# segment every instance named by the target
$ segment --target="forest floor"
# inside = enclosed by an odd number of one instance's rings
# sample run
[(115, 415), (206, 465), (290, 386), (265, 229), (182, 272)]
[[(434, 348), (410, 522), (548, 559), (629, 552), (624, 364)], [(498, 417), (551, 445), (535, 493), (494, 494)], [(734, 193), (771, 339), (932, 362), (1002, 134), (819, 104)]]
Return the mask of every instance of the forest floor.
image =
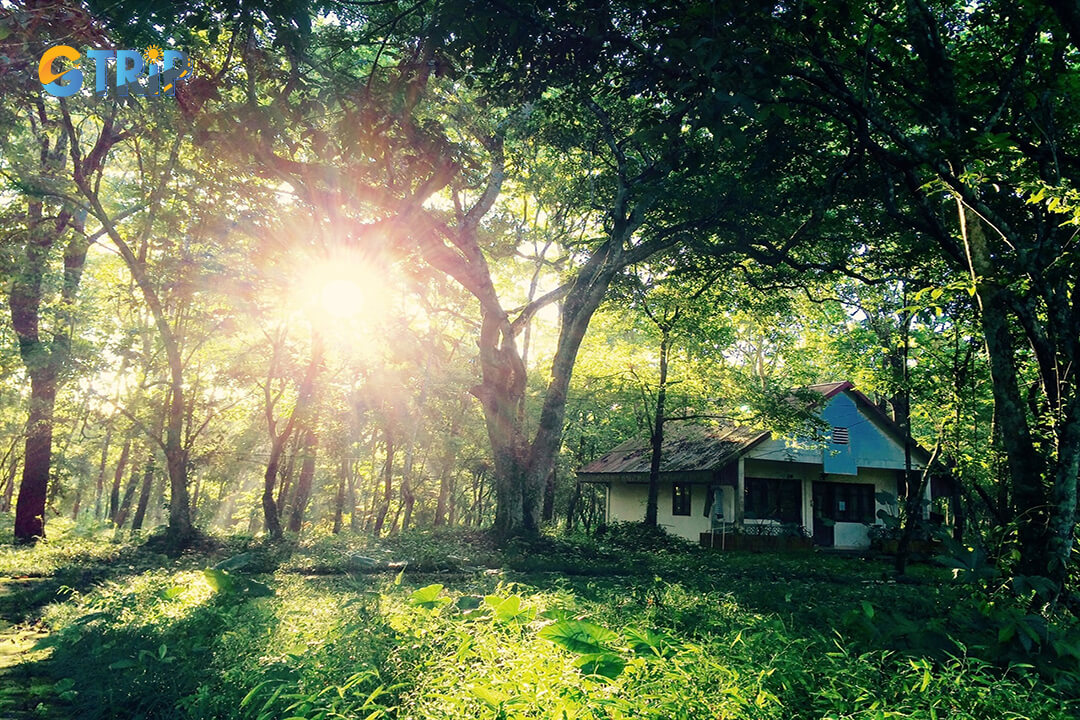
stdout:
[(1066, 619), (1036, 616), (994, 591), (992, 584), (962, 585), (937, 563), (919, 564), (898, 582), (885, 560), (814, 552), (787, 555), (709, 552), (624, 526), (601, 538), (553, 537), (497, 549), (484, 535), (460, 531), (413, 533), (376, 542), (346, 534), (272, 546), (247, 537), (220, 538), (215, 547), (172, 559), (110, 536), (70, 534), (29, 549), (0, 545), (0, 718), (640, 718), (1074, 718), (1080, 715), (1077, 628)]

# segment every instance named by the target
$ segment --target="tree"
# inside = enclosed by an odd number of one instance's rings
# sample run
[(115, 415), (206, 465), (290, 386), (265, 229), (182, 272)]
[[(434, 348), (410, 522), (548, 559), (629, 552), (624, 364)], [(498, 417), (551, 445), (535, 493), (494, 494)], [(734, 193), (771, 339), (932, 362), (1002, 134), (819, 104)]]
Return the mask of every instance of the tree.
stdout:
[[(861, 150), (878, 174), (878, 187), (888, 214), (933, 241), (942, 257), (969, 275), (990, 360), (996, 413), (1009, 470), (1012, 505), (1020, 541), (1019, 573), (1050, 576), (1060, 588), (1073, 545), (1080, 452), (1080, 388), (1075, 374), (1063, 372), (1080, 355), (1080, 299), (1075, 292), (1079, 255), (1072, 249), (1068, 176), (1074, 170), (1076, 105), (1066, 101), (1077, 73), (1072, 16), (1063, 6), (998, 2), (931, 5), (916, 1), (866, 12), (860, 4), (798, 4), (776, 11), (776, 78), (789, 78), (780, 93), (794, 108)], [(1036, 390), (1025, 397), (1022, 385), (1029, 357)]]
[(669, 364), (673, 344), (682, 334), (710, 335), (714, 336), (718, 318), (709, 317), (716, 306), (717, 298), (714, 285), (719, 278), (714, 275), (703, 279), (690, 277), (685, 271), (667, 271), (664, 257), (660, 257), (650, 273), (644, 268), (637, 268), (628, 275), (629, 290), (624, 293), (633, 308), (643, 314), (658, 337), (658, 371), (651, 411), (647, 418), (651, 449), (649, 483), (644, 524), (651, 527), (657, 527), (658, 500), (662, 454), (668, 412)]
[[(29, 61), (7, 62), (0, 76), (0, 90), (4, 98), (0, 119), (5, 129), (0, 139), (3, 144), (3, 174), (22, 199), (23, 208), (18, 219), (18, 243), (22, 247), (8, 298), (13, 330), (17, 334), (20, 355), (31, 383), (21, 483), (16, 508), (15, 537), (18, 542), (31, 542), (45, 535), (45, 509), (52, 463), (54, 412), (58, 388), (69, 365), (75, 308), (88, 249), (97, 237), (85, 231), (86, 210), (70, 200), (71, 185), (100, 183), (108, 155), (124, 135), (115, 129), (115, 111), (86, 119), (92, 129), (84, 134), (67, 133), (61, 118), (62, 109), (44, 100)], [(64, 15), (63, 8), (19, 9), (0, 25), (6, 37), (33, 47), (43, 40), (32, 35), (40, 22), (59, 22)], [(101, 37), (101, 29), (84, 17), (73, 21), (67, 40), (94, 41)], [(62, 270), (57, 274), (57, 254), (62, 255)]]

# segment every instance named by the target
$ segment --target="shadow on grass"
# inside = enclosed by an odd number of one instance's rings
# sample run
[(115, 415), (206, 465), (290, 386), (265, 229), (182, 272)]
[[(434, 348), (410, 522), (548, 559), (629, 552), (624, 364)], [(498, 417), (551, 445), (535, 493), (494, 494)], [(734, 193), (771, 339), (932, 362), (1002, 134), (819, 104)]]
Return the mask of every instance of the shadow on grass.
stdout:
[(46, 680), (51, 684), (53, 705), (68, 716), (93, 720), (100, 718), (161, 718), (186, 717), (182, 706), (198, 696), (200, 687), (213, 685), (217, 672), (214, 668), (214, 654), (226, 633), (238, 630), (239, 605), (243, 605), (243, 632), (255, 636), (270, 633), (277, 619), (266, 603), (252, 602), (235, 603), (215, 596), (208, 601), (194, 606), (181, 617), (160, 623), (122, 622), (103, 613), (90, 613), (41, 640), (36, 648), (47, 652), (46, 657), (12, 668), (12, 679), (25, 679), (32, 686)]

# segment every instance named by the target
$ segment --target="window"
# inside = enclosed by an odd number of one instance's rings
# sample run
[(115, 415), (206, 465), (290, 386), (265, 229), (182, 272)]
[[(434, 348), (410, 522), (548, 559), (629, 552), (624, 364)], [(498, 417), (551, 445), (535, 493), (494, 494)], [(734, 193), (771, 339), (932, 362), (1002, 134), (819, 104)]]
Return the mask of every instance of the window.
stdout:
[(672, 516), (689, 516), (691, 513), (691, 485), (683, 483), (674, 483), (672, 491)]
[(800, 523), (802, 519), (802, 482), (797, 479), (766, 478), (746, 477), (744, 482), (745, 486), (745, 497), (744, 516), (748, 519), (763, 519), (774, 520), (786, 523)]
[(835, 511), (833, 519), (837, 521), (873, 524), (875, 521), (876, 509), (874, 493), (875, 485), (865, 484), (837, 483), (835, 487)]
[(832, 442), (835, 444), (842, 444), (844, 445), (849, 444), (849, 429), (846, 427), (833, 427), (832, 432)]

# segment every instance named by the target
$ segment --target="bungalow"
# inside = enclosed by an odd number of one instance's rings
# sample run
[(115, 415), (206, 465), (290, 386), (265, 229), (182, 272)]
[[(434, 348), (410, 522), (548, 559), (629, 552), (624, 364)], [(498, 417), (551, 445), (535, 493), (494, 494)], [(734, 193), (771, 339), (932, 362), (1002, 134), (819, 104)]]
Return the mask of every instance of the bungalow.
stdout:
[[(902, 430), (849, 381), (809, 386), (823, 396), (819, 414), (830, 429), (823, 441), (797, 442), (743, 426), (704, 427), (680, 422), (666, 424), (662, 453), (657, 521), (671, 533), (696, 541), (707, 534), (763, 532), (787, 526), (812, 536), (815, 546), (842, 548), (869, 547), (869, 527), (881, 523), (878, 510), (896, 513), (896, 505), (886, 501), (903, 494), (905, 456)], [(634, 438), (580, 469), (579, 481), (605, 485), (607, 521), (642, 521), (647, 501), (651, 450), (648, 438)], [(929, 460), (929, 453), (915, 445), (911, 455), (912, 470), (921, 471)]]

